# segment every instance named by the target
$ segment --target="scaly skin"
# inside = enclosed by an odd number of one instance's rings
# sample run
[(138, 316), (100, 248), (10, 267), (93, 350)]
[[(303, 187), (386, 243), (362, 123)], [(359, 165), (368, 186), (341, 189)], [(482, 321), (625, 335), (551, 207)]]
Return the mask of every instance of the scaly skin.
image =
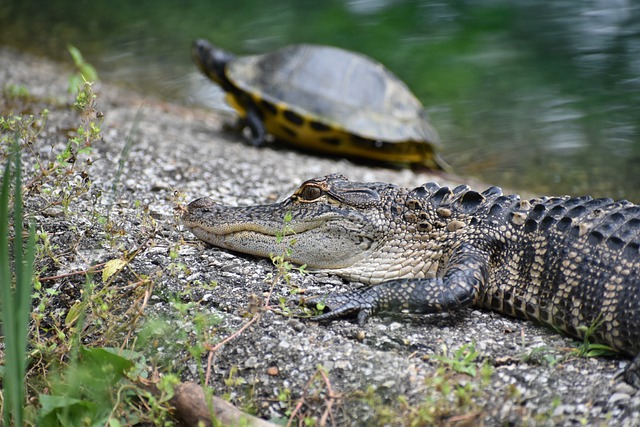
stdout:
[[(640, 207), (629, 202), (585, 197), (547, 197), (525, 200), (516, 195), (503, 195), (500, 188), (492, 187), (479, 194), (464, 185), (451, 189), (431, 183), (412, 189), (400, 188), (391, 184), (351, 182), (338, 174), (306, 181), (288, 200), (270, 205), (233, 208), (219, 205), (205, 198), (191, 202), (182, 221), (199, 238), (215, 246), (263, 257), (282, 252), (282, 245), (293, 248), (287, 260), (371, 285), (358, 291), (314, 299), (309, 303), (324, 302), (328, 311), (315, 319), (326, 320), (354, 314), (361, 324), (376, 311), (408, 310), (416, 312), (431, 313), (476, 306), (551, 326), (577, 338), (584, 338), (583, 326), (601, 323), (592, 339), (635, 358), (625, 372), (625, 380), (640, 388)], [(293, 217), (285, 229), (282, 218), (289, 211)], [(288, 233), (280, 243), (275, 235), (284, 230)]]

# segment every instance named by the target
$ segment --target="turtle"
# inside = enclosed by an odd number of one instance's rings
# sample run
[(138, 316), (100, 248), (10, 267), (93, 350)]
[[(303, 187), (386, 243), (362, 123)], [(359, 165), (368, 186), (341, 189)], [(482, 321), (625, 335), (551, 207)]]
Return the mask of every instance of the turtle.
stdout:
[(404, 83), (382, 64), (362, 54), (330, 46), (307, 44), (290, 45), (265, 54), (246, 56), (237, 56), (200, 38), (193, 43), (192, 55), (200, 71), (226, 91), (226, 99), (251, 131), (250, 142), (257, 146), (264, 144), (267, 134), (289, 143), (315, 151), (392, 163), (423, 165), (432, 170), (447, 170), (447, 165), (436, 152), (440, 147), (438, 134), (431, 125), (424, 107)]

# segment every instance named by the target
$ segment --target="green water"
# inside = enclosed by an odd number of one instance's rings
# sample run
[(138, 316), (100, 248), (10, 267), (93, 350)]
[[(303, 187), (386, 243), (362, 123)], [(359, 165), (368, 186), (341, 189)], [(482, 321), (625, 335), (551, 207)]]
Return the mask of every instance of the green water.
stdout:
[(392, 1), (388, 0), (318, 1), (208, 1), (188, 2), (152, 1), (47, 1), (13, 0), (0, 4), (0, 43), (69, 62), (65, 44), (74, 43), (98, 69), (101, 77), (179, 102), (201, 102), (204, 97), (194, 94), (195, 67), (191, 63), (189, 50), (192, 39), (204, 37), (235, 53), (262, 53), (290, 43), (308, 42), (334, 45), (365, 53), (384, 63), (409, 85), (428, 110), (444, 144), (444, 157), (460, 173), (480, 178), (492, 184), (535, 192), (603, 195), (640, 201), (640, 6), (634, 1), (575, 0), (537, 1)]

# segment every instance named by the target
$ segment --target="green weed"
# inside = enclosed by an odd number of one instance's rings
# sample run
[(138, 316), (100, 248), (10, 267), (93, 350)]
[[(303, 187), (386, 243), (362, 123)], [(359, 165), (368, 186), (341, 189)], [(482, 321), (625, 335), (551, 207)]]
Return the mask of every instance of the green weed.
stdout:
[[(272, 285), (267, 300), (267, 304), (276, 285), (283, 284), (294, 294), (298, 292), (298, 288), (294, 286), (291, 281), (292, 277), (292, 272), (296, 271), (301, 274), (307, 274), (306, 265), (296, 266), (287, 260), (292, 254), (295, 248), (296, 240), (293, 236), (295, 232), (291, 226), (292, 216), (292, 212), (287, 212), (283, 219), (283, 226), (281, 230), (276, 233), (276, 243), (282, 246), (279, 254), (271, 254), (270, 258), (276, 269), (276, 273), (268, 275), (266, 279)], [(289, 316), (293, 313), (287, 305), (286, 298), (282, 297), (278, 301), (278, 306), (281, 314)]]
[(480, 419), (483, 413), (483, 408), (480, 402), (484, 388), (489, 383), (493, 370), (492, 366), (485, 362), (479, 364), (477, 360), (479, 355), (473, 344), (466, 344), (450, 354), (444, 347), (442, 356), (428, 356), (439, 363), (434, 373), (426, 378), (424, 385), (425, 395), (421, 402), (411, 403), (406, 396), (398, 396), (396, 400), (390, 402), (382, 398), (376, 388), (370, 386), (360, 398), (375, 411), (375, 425), (404, 426), (444, 425), (459, 423), (466, 425), (475, 425), (480, 423)]
[(75, 66), (75, 72), (70, 76), (68, 81), (69, 85), (68, 89), (71, 94), (87, 82), (96, 82), (98, 79), (98, 75), (96, 69), (89, 63), (85, 61), (83, 56), (79, 49), (70, 44), (67, 47)]
[[(16, 142), (14, 154), (13, 177), (10, 160), (5, 166), (0, 193), (0, 304), (5, 347), (5, 360), (2, 385), (4, 398), (3, 413), (3, 425), (24, 425), (25, 377), (27, 365), (27, 347), (31, 306), (30, 300), (33, 278), (33, 266), (35, 254), (35, 225), (30, 223), (26, 247), (24, 243), (22, 226), (23, 220), (21, 162), (20, 153)], [(10, 218), (9, 209), (11, 182), (14, 186), (13, 205), (13, 222)], [(10, 243), (9, 229), (10, 223), (13, 227), (13, 251), (11, 257), (9, 249)], [(11, 270), (14, 274), (14, 278), (11, 277)]]
[(473, 377), (476, 377), (476, 368), (475, 361), (479, 354), (475, 347), (475, 343), (473, 344), (466, 344), (457, 349), (450, 356), (446, 356), (447, 350), (443, 345), (443, 355), (433, 355), (429, 358), (436, 360), (449, 367), (455, 372), (459, 373), (463, 373)]
[(62, 149), (52, 146), (51, 152), (58, 152), (49, 159), (42, 158), (33, 147), (41, 132), (46, 127), (50, 112), (46, 108), (36, 114), (22, 115), (10, 114), (0, 117), (0, 159), (7, 159), (15, 137), (20, 141), (20, 148), (31, 151), (33, 162), (33, 170), (23, 189), (26, 196), (34, 195), (44, 198), (48, 207), (61, 207), (64, 213), (68, 212), (71, 203), (91, 189), (91, 182), (88, 170), (92, 163), (91, 154), (95, 143), (101, 140), (101, 127), (103, 116), (96, 106), (96, 96), (90, 83), (85, 82), (78, 90), (74, 104), (80, 115), (80, 126), (68, 130), (70, 136)]
[[(60, 214), (91, 222), (97, 227), (90, 232), (115, 240), (119, 237), (106, 229), (108, 223), (100, 212), (102, 192), (93, 187), (91, 176), (93, 146), (101, 140), (102, 113), (97, 109), (97, 98), (86, 75), (77, 90), (73, 107), (79, 116), (79, 125), (52, 131), (48, 125), (49, 113), (47, 109), (31, 114), (16, 114), (8, 108), (30, 112), (43, 101), (31, 97), (26, 88), (6, 86), (3, 91), (21, 102), (4, 102), (0, 124), (0, 163), (6, 162), (0, 194), (0, 283), (2, 295), (2, 328), (5, 346), (2, 364), (2, 404), (4, 425), (129, 425), (152, 421), (162, 425), (171, 423), (168, 404), (170, 383), (175, 377), (168, 374), (155, 390), (146, 378), (150, 371), (146, 357), (135, 350), (136, 333), (154, 278), (139, 275), (131, 266), (131, 261), (145, 248), (154, 234), (150, 231), (137, 248), (127, 249), (120, 243), (108, 263), (90, 266), (87, 270), (43, 277), (47, 269), (67, 263), (77, 244), (88, 235), (71, 223), (67, 227), (67, 240), (61, 249), (59, 237), (47, 230), (48, 223), (29, 227), (28, 238), (24, 239), (22, 200), (35, 212), (48, 211), (46, 216), (54, 217)], [(85, 212), (74, 208), (79, 198), (87, 196), (93, 200), (94, 212)], [(43, 151), (41, 133), (46, 127), (52, 149)], [(91, 68), (73, 51), (78, 68), (85, 71)], [(26, 180), (21, 180), (21, 153), (24, 159)], [(13, 209), (12, 219), (8, 216), (11, 205)], [(13, 239), (13, 251), (8, 249)], [(54, 108), (64, 108), (60, 103)]]
[(31, 96), (31, 95), (27, 87), (23, 85), (9, 84), (4, 88), (3, 93), (4, 97), (11, 100), (18, 99), (24, 99), (28, 100)]
[(14, 144), (16, 140), (20, 142), (20, 149), (31, 146), (42, 131), (46, 125), (49, 114), (48, 109), (44, 109), (38, 114), (21, 115), (11, 114), (4, 116), (0, 116), (0, 158), (6, 160), (14, 149)]
[(291, 271), (297, 271), (303, 274), (306, 274), (306, 264), (297, 267), (285, 259), (292, 255), (296, 242), (296, 238), (290, 238), (285, 245), (285, 237), (296, 234), (291, 226), (292, 216), (292, 212), (287, 212), (283, 219), (283, 225), (282, 229), (276, 233), (276, 243), (283, 246), (280, 254), (271, 254), (270, 258), (277, 270), (276, 276), (271, 278), (272, 283), (278, 283), (282, 280), (286, 286), (291, 286)]
[(142, 355), (133, 351), (107, 347), (86, 347), (78, 344), (68, 365), (51, 369), (48, 393), (40, 393), (38, 397), (41, 406), (38, 419), (38, 425), (48, 426), (63, 425), (131, 425), (140, 421), (141, 417), (134, 411), (121, 412), (120, 404), (124, 402), (129, 403), (128, 407), (132, 408), (141, 391), (134, 383), (138, 376), (146, 374), (146, 361)]
[(577, 351), (578, 357), (596, 357), (616, 354), (615, 350), (608, 345), (592, 342), (592, 338), (597, 329), (601, 327), (604, 321), (599, 315), (589, 326), (583, 325), (578, 326), (579, 331), (583, 332), (584, 336), (582, 344), (578, 347)]
[(524, 362), (528, 362), (543, 363), (550, 366), (554, 366), (559, 362), (559, 358), (554, 354), (551, 351), (548, 347), (542, 346), (531, 349), (528, 353), (521, 354), (520, 359)]

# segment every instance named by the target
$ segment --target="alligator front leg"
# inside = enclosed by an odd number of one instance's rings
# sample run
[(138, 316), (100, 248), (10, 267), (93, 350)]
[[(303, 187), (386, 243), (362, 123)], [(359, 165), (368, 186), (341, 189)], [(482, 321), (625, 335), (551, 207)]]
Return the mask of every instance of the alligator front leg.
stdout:
[(470, 245), (463, 245), (451, 258), (448, 266), (442, 277), (419, 279), (400, 279), (384, 282), (378, 285), (347, 293), (329, 295), (312, 299), (306, 303), (312, 306), (322, 303), (328, 312), (313, 318), (318, 321), (329, 320), (356, 314), (358, 323), (362, 325), (373, 314), (380, 311), (401, 311), (406, 310), (411, 312), (426, 313), (442, 312), (470, 306), (484, 285), (488, 275), (487, 256)]

